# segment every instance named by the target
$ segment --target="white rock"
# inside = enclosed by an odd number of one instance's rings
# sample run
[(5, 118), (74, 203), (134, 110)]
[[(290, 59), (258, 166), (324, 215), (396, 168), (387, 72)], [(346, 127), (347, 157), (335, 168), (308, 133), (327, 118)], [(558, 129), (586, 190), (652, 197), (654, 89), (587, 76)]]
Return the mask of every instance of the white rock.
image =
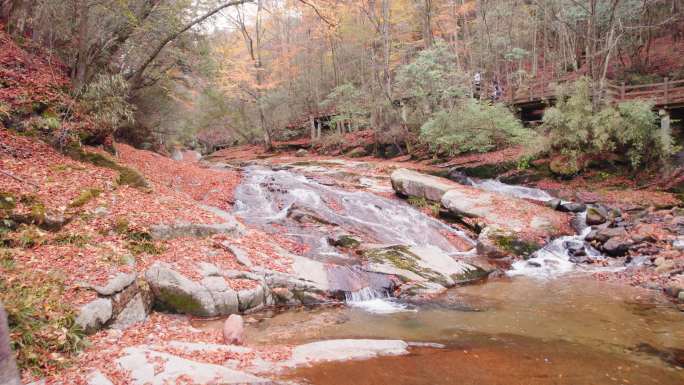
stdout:
[(92, 372), (88, 375), (87, 381), (87, 385), (113, 385), (113, 383), (103, 374), (100, 371), (96, 370)]
[(133, 283), (137, 277), (137, 273), (118, 273), (116, 276), (109, 280), (105, 286), (94, 286), (93, 289), (99, 294), (103, 296), (110, 296), (116, 293), (121, 291)]
[(137, 323), (145, 321), (147, 317), (147, 309), (143, 300), (142, 294), (139, 293), (127, 303), (125, 307), (116, 317), (111, 327), (120, 330), (124, 330)]
[(183, 350), (190, 353), (195, 352), (229, 352), (241, 354), (252, 353), (252, 349), (247, 347), (235, 345), (231, 345), (207, 343), (203, 343), (179, 341), (172, 341), (167, 344), (172, 348)]
[(287, 362), (287, 366), (297, 366), (306, 365), (319, 362), (367, 359), (380, 356), (387, 356), (408, 354), (408, 344), (400, 340), (349, 339), (319, 341), (297, 346), (293, 349), (291, 359)]
[(203, 363), (189, 360), (169, 354), (155, 351), (143, 346), (126, 348), (125, 355), (115, 362), (122, 371), (131, 373), (131, 385), (162, 385), (179, 383), (182, 376), (189, 377), (193, 384), (210, 384), (214, 385), (235, 384), (271, 384), (271, 380), (257, 377), (250, 374), (238, 371), (217, 365)]
[(413, 196), (425, 198), (429, 200), (439, 202), (444, 194), (451, 189), (457, 184), (446, 179), (417, 172), (412, 170), (404, 169), (397, 169), (391, 175), (391, 180), (394, 190), (406, 196)]
[(103, 298), (99, 298), (81, 307), (78, 315), (75, 321), (86, 333), (92, 333), (98, 330), (112, 318), (112, 304), (111, 300)]

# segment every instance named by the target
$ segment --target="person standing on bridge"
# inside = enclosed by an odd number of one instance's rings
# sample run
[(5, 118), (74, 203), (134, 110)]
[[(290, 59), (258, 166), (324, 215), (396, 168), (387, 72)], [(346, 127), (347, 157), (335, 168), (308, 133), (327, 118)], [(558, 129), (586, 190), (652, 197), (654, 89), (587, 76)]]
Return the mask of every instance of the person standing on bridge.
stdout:
[(477, 71), (474, 75), (473, 77), (474, 91), (473, 97), (479, 100), (481, 88), (481, 83), (482, 77), (480, 71)]

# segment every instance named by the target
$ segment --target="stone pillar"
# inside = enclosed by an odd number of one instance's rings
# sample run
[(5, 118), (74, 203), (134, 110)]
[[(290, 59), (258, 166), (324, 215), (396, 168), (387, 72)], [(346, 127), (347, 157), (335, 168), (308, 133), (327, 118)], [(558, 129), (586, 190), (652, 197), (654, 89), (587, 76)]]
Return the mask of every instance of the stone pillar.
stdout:
[(14, 358), (14, 354), (10, 347), (9, 330), (6, 314), (1, 303), (0, 304), (0, 384), (7, 385), (21, 385), (19, 374)]

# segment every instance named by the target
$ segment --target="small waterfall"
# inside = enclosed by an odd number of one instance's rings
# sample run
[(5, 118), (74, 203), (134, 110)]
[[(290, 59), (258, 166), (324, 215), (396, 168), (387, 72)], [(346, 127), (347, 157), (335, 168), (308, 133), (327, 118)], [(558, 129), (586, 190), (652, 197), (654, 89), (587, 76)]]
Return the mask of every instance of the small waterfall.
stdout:
[(390, 297), (388, 292), (374, 289), (369, 287), (364, 288), (354, 292), (345, 292), (346, 303), (351, 306), (360, 308), (371, 313), (382, 314), (390, 314), (400, 312), (413, 311), (406, 305), (398, 302)]
[(586, 212), (581, 212), (575, 219), (578, 223), (581, 230), (580, 234), (572, 236), (559, 237), (531, 255), (529, 259), (513, 263), (512, 268), (506, 273), (510, 276), (529, 276), (539, 278), (551, 278), (563, 274), (575, 271), (579, 265), (577, 259), (601, 260), (606, 258), (598, 251), (585, 242), (585, 239), (591, 231), (591, 227), (586, 225)]

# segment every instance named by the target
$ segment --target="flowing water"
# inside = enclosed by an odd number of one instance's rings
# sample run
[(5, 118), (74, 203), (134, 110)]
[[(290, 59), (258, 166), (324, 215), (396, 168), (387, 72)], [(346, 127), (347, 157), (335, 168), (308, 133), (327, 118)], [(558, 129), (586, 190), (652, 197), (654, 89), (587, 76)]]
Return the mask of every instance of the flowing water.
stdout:
[[(589, 273), (597, 270), (583, 267), (572, 259), (578, 249), (589, 258), (599, 259), (604, 257), (584, 243), (586, 228), (580, 235), (556, 239), (528, 260), (514, 264), (507, 277), (477, 285), (455, 288), (436, 298), (423, 301), (400, 301), (370, 287), (347, 293), (348, 306), (291, 311), (254, 316), (258, 321), (247, 326), (247, 340), (252, 344), (272, 344), (274, 340), (290, 344), (337, 338), (371, 338), (440, 343), (444, 348), (412, 347), (409, 355), (357, 361), (319, 364), (284, 374), (285, 379), (301, 383), (330, 385), (345, 384), (476, 384), (481, 385), (504, 384), (684, 384), (684, 314), (673, 308), (655, 292), (595, 280)], [(326, 240), (330, 232), (340, 231), (357, 236), (365, 242), (424, 246), (433, 245), (454, 256), (463, 256), (475, 243), (462, 233), (401, 202), (361, 191), (349, 191), (321, 184), (291, 171), (276, 171), (255, 167), (248, 170), (244, 181), (237, 191), (237, 215), (247, 222), (269, 232), (284, 234), (310, 246), (307, 257), (339, 265), (340, 270), (354, 275), (355, 256), (339, 251)], [(544, 201), (553, 198), (543, 191), (506, 185), (493, 181), (479, 181), (476, 187), (524, 198)], [(366, 181), (365, 185), (377, 187), (382, 183)]]

